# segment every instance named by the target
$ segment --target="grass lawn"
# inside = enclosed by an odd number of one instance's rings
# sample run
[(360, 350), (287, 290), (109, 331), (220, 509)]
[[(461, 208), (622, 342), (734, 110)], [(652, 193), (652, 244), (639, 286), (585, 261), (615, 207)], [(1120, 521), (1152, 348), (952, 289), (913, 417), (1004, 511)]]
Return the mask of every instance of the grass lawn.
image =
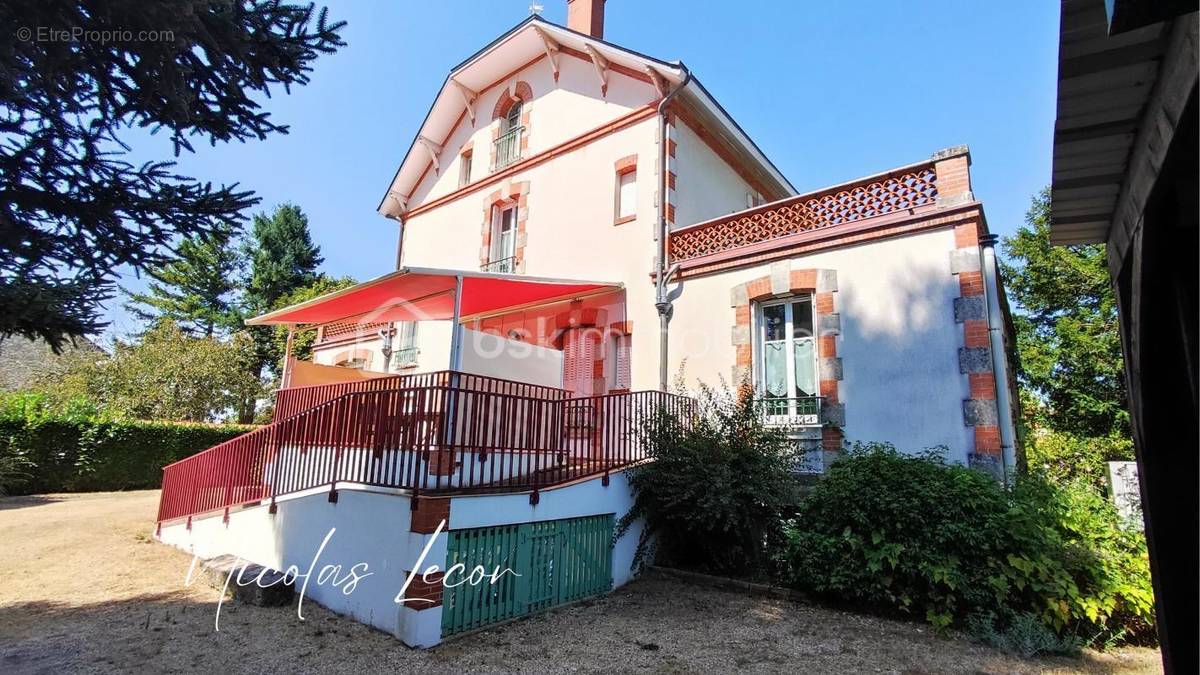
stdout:
[(224, 605), (220, 633), (212, 630), (218, 592), (199, 582), (187, 589), (182, 581), (191, 559), (185, 553), (154, 542), (152, 535), (158, 491), (0, 498), (0, 672), (355, 672), (487, 672), (638, 671), (683, 673), (743, 670), (762, 672), (1161, 672), (1157, 650), (1129, 649), (1108, 653), (1085, 652), (1082, 658), (1021, 661), (957, 636), (936, 636), (925, 626), (705, 588), (658, 577), (640, 580), (610, 595), (453, 640), (429, 651), (410, 650), (392, 637), (305, 601), (305, 621), (298, 620), (294, 609)]

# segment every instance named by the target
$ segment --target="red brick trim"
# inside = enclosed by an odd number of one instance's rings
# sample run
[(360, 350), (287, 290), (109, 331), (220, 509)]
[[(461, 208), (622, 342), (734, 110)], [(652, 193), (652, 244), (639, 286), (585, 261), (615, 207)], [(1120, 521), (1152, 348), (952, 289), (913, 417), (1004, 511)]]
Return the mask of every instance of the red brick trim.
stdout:
[[(972, 447), (968, 457), (969, 464), (991, 471), (998, 469), (1001, 450), (999, 430), (994, 421), (998, 414), (996, 407), (996, 382), (990, 367), (991, 351), (989, 328), (986, 316), (983, 279), (979, 266), (979, 237), (984, 227), (981, 213), (975, 213), (953, 224), (955, 250), (950, 252), (952, 274), (958, 277), (959, 297), (956, 301), (955, 320), (963, 325), (963, 340), (959, 355), (960, 369), (966, 378), (968, 395), (963, 404), (964, 425), (972, 427)], [(967, 161), (965, 155), (938, 163), (939, 181), (949, 180), (958, 194), (969, 193), (969, 178), (966, 172)], [(959, 166), (961, 175), (953, 174), (948, 176), (944, 166), (947, 162)]]
[(451, 498), (418, 497), (416, 501), (416, 509), (411, 511), (411, 517), (410, 532), (424, 534), (433, 534), (439, 525), (444, 521), (448, 524), (451, 505)]
[(982, 218), (982, 212), (976, 202), (951, 209), (937, 210), (934, 206), (917, 209), (912, 213), (897, 213), (865, 219), (848, 224), (814, 230), (749, 245), (732, 250), (681, 261), (680, 278), (693, 278), (741, 268), (757, 266), (767, 262), (884, 239), (952, 226), (964, 220)]
[(632, 154), (618, 159), (614, 164), (614, 169), (617, 175), (636, 170), (637, 164), (637, 154)]
[(731, 289), (731, 304), (734, 310), (734, 322), (732, 337), (735, 354), (733, 373), (734, 386), (743, 391), (753, 384), (753, 306), (757, 302), (794, 294), (801, 295), (806, 294), (812, 297), (817, 348), (819, 394), (825, 398), (823, 414), (822, 449), (832, 453), (840, 451), (843, 443), (844, 405), (841, 401), (840, 386), (843, 367), (838, 357), (837, 338), (840, 333), (840, 316), (837, 312), (837, 275), (835, 270), (806, 268), (791, 270), (789, 261), (772, 265), (772, 274), (750, 280)]
[(406, 571), (402, 574), (407, 580), (411, 575), (411, 580), (404, 591), (403, 599), (410, 601), (403, 604), (407, 607), (417, 611), (439, 607), (443, 604), (444, 578), (444, 572), (430, 572), (426, 573)]
[(525, 103), (532, 101), (534, 97), (530, 86), (525, 80), (520, 80), (514, 85), (515, 93), (515, 98), (510, 95), (508, 87), (501, 92), (493, 109), (491, 121), (495, 121), (505, 117), (512, 105), (518, 101)]

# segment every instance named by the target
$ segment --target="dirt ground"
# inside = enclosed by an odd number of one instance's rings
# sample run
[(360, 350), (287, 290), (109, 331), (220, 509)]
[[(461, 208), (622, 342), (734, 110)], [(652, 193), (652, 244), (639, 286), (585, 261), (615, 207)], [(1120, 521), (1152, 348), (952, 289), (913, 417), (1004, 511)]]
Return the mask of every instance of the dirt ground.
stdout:
[(886, 620), (794, 603), (696, 587), (671, 579), (647, 578), (600, 598), (452, 640), (430, 651), (410, 650), (391, 637), (307, 602), (304, 623), (288, 608), (263, 608), (225, 604), (219, 633), (212, 630), (217, 591), (198, 583), (186, 589), (182, 581), (191, 559), (186, 554), (153, 541), (151, 536), (157, 491), (0, 498), (0, 673), (130, 672), (494, 672), (612, 672), (694, 673), (737, 670), (761, 672), (1102, 672), (1147, 673), (1161, 671), (1157, 651), (1136, 649), (1100, 654), (1088, 651), (1081, 658), (1020, 661), (958, 637), (938, 637), (921, 625)]

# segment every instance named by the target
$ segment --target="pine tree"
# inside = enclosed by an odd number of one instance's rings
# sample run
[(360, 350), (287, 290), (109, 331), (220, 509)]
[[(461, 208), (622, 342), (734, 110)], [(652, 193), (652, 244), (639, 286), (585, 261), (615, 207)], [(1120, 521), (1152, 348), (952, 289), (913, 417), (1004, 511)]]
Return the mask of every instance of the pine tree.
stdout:
[[(238, 0), (4, 0), (0, 8), (0, 96), (0, 337), (16, 334), (46, 340), (57, 349), (67, 337), (97, 332), (105, 325), (99, 314), (100, 304), (113, 294), (119, 268), (145, 269), (168, 260), (170, 243), (215, 231), (221, 224), (237, 220), (259, 200), (236, 185), (217, 186), (178, 174), (172, 162), (154, 161), (136, 165), (129, 161), (126, 131), (134, 126), (160, 130), (172, 140), (175, 152), (191, 151), (194, 138), (210, 143), (259, 139), (288, 130), (263, 111), (257, 100), (276, 89), (307, 84), (314, 60), (345, 44), (337, 33), (345, 23), (328, 23), (325, 10), (278, 1)], [(76, 35), (78, 31), (113, 36), (109, 39), (46, 39), (43, 35)]]
[(1023, 398), (1033, 404), (1034, 411), (1042, 411), (1043, 423), (1051, 429), (1084, 437), (1102, 437), (1114, 434), (1128, 437), (1130, 429), (1115, 295), (1109, 278), (1104, 245), (1054, 246), (1050, 243), (1050, 192), (1048, 188), (1035, 196), (1023, 227), (1004, 241), (1006, 286), (1014, 303), (1014, 320), (1021, 363), (1020, 380), (1028, 393)]
[(151, 280), (147, 293), (128, 293), (129, 301), (125, 306), (136, 318), (157, 323), (165, 318), (174, 321), (181, 329), (194, 336), (212, 337), (219, 331), (237, 329), (240, 323), (240, 316), (234, 303), (244, 256), (236, 240), (239, 230), (236, 225), (223, 224), (211, 235), (185, 239), (177, 249), (177, 258), (167, 263), (151, 267), (147, 272)]
[[(322, 277), (316, 270), (323, 261), (319, 247), (312, 242), (307, 217), (298, 206), (289, 203), (277, 206), (272, 215), (258, 214), (254, 216), (250, 239), (246, 244), (245, 256), (249, 264), (249, 275), (244, 281), (243, 311), (249, 316), (265, 313), (282, 306), (288, 296), (298, 289), (314, 284)], [(253, 340), (253, 351), (245, 360), (248, 370), (262, 380), (265, 371), (273, 378), (278, 376), (284, 352), (274, 339), (274, 332), (270, 326), (252, 326), (247, 329)], [(252, 422), (256, 411), (255, 400), (247, 400), (240, 406), (239, 421)]]
[(246, 285), (246, 307), (252, 313), (266, 312), (275, 308), (280, 299), (298, 288), (312, 284), (320, 277), (315, 270), (323, 261), (319, 247), (313, 243), (308, 225), (308, 218), (298, 206), (289, 203), (278, 206), (270, 216), (263, 214), (254, 215), (252, 237), (247, 253), (250, 264), (250, 275)]

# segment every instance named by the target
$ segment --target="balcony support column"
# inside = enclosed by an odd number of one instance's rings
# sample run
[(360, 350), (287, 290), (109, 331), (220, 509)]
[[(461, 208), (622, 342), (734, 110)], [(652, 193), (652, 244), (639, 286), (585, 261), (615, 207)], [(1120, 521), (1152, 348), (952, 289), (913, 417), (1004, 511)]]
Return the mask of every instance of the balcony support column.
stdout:
[(288, 331), (286, 339), (284, 360), (281, 373), (280, 388), (286, 388), (290, 387), (293, 368), (292, 365), (292, 353), (294, 341), (295, 328), (295, 324), (288, 324)]

